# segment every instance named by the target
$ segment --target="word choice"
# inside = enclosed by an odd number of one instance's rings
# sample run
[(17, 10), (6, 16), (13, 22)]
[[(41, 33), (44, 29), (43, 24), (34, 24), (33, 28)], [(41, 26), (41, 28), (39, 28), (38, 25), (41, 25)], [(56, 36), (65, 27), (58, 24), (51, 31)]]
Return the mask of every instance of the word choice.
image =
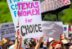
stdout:
[(33, 25), (22, 25), (21, 28), (21, 35), (24, 36), (25, 36), (25, 34), (31, 33), (42, 32), (42, 29), (41, 24), (35, 24)]

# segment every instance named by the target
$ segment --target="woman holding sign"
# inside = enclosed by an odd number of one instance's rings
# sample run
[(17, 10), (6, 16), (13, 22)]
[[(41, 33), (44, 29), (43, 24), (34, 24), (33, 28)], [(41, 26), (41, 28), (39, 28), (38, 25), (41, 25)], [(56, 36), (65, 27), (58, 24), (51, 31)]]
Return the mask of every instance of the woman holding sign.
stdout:
[[(21, 35), (20, 38), (17, 36), (15, 42), (15, 44), (11, 46), (12, 47), (8, 49), (40, 49), (41, 44), (43, 41), (45, 35), (44, 35), (41, 37), (40, 38), (36, 43), (36, 40), (32, 38), (25, 39), (23, 44), (22, 41), (23, 41)], [(45, 46), (41, 48), (46, 49), (47, 49), (47, 43), (45, 41), (43, 46)]]
[[(36, 44), (35, 40), (33, 38), (27, 39), (24, 40), (24, 44), (27, 44), (23, 46), (26, 48), (25, 49), (39, 49), (41, 44), (43, 40), (43, 38), (42, 36)], [(14, 49), (23, 49), (25, 48), (22, 48), (21, 44), (22, 38), (18, 39), (17, 37), (14, 45)], [(27, 45), (27, 46), (26, 47), (26, 45)]]

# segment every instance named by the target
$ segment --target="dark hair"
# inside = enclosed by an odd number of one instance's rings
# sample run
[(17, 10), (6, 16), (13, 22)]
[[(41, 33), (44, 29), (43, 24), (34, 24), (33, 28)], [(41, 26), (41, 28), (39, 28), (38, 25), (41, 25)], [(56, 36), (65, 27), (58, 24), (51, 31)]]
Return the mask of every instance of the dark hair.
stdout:
[(28, 39), (26, 39), (24, 40), (24, 44), (31, 46), (29, 47), (36, 46), (36, 43), (34, 39), (32, 38)]
[(44, 47), (43, 46), (43, 41), (40, 45), (40, 48)]

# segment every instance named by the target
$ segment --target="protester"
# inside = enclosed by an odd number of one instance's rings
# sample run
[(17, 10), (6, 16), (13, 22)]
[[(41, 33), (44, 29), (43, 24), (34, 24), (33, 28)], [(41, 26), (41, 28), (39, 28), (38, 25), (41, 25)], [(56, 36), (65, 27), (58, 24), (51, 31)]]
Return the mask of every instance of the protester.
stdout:
[(54, 41), (50, 44), (50, 48), (48, 49), (64, 49), (62, 42), (58, 41)]
[[(27, 39), (24, 40), (24, 44), (27, 44), (23, 46), (26, 48), (25, 49), (35, 49), (39, 49), (41, 44), (43, 40), (43, 37), (42, 37), (38, 40), (37, 44), (33, 38)], [(15, 44), (9, 47), (8, 49), (24, 49), (22, 46), (21, 47), (21, 43), (22, 39), (20, 38), (21, 39), (17, 38), (16, 37)], [(25, 47), (26, 46), (28, 47)]]
[(9, 46), (9, 41), (11, 41), (7, 38), (3, 38), (2, 41), (3, 45), (2, 43), (2, 49), (7, 49)]
[(60, 39), (63, 44), (65, 44), (69, 43), (68, 37), (67, 39), (63, 33), (61, 36), (60, 34)]
[[(69, 41), (69, 40), (63, 37), (64, 38), (60, 38), (60, 40), (56, 41), (58, 40), (52, 39), (50, 40), (52, 41), (43, 40), (47, 38), (44, 37), (46, 35), (42, 35), (44, 36), (40, 37), (41, 38), (37, 40), (33, 38), (27, 38), (23, 40), (21, 37), (20, 38), (16, 37), (15, 42), (15, 43), (10, 40), (6, 38), (3, 38), (1, 42), (0, 40), (0, 49), (72, 49), (72, 44), (71, 40)], [(68, 40), (68, 42), (66, 41), (67, 40)], [(24, 43), (21, 42), (23, 41)], [(22, 45), (23, 44), (25, 45)]]
[(30, 48), (31, 49), (33, 48), (34, 49), (35, 45), (36, 47), (36, 42), (33, 38), (29, 38), (24, 40), (24, 44), (26, 45), (26, 49)]
[(8, 49), (8, 47), (12, 45), (14, 42), (7, 38), (3, 38), (1, 42), (0, 40), (0, 45), (1, 49)]

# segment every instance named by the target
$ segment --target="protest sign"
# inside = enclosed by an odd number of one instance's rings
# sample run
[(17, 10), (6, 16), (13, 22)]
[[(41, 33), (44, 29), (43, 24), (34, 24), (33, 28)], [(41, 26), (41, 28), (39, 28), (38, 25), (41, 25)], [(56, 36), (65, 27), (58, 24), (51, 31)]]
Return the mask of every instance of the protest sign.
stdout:
[(19, 24), (18, 19), (18, 8), (17, 3), (23, 0), (7, 0), (8, 4), (12, 17), (15, 28), (17, 30), (17, 28), (16, 27), (19, 25), (18, 22)]
[(18, 14), (19, 20), (20, 32), (21, 34), (20, 35), (25, 38), (33, 38), (40, 37), (42, 33), (42, 29), (41, 20), (41, 15), (40, 6), (40, 2), (38, 1), (28, 1), (30, 2), (26, 1), (24, 2), (18, 2)]
[(60, 38), (60, 36), (63, 32), (63, 26), (62, 22), (57, 22), (47, 21), (43, 21), (43, 26), (42, 24), (43, 27), (42, 28), (44, 33), (46, 33), (49, 38), (54, 38), (52, 39), (59, 40)]
[(69, 5), (70, 5), (70, 0), (43, 0), (41, 3), (41, 10), (42, 14), (44, 12), (55, 10), (62, 7)]
[(11, 40), (15, 40), (15, 31), (14, 24), (12, 23), (2, 23), (4, 24), (0, 24), (0, 35), (1, 39), (4, 38), (9, 38)]

